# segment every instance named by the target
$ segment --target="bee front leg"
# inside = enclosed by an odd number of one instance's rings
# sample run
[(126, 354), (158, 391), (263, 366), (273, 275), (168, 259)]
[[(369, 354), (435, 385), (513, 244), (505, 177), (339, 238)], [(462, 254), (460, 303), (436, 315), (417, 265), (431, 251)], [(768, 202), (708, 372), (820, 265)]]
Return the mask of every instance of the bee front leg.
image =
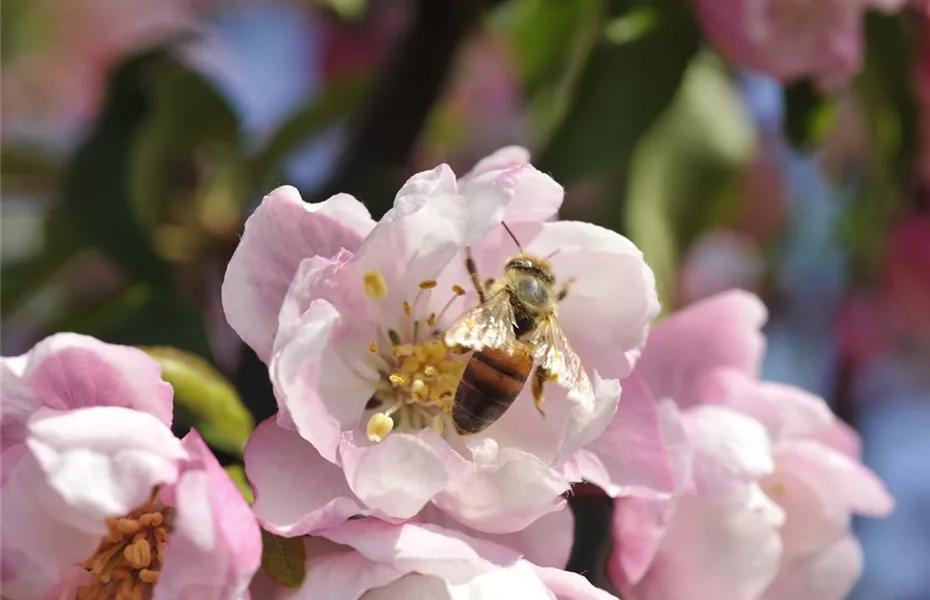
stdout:
[(568, 294), (571, 286), (575, 281), (575, 278), (571, 278), (564, 281), (559, 291), (556, 296), (556, 301), (559, 302), (563, 301)]
[(540, 365), (535, 369), (531, 386), (531, 390), (536, 408), (544, 418), (546, 414), (542, 407), (544, 399), (544, 391), (543, 387), (546, 382), (551, 380), (551, 376), (545, 368)]
[(477, 268), (471, 253), (470, 248), (466, 248), (466, 257), (465, 266), (471, 278), (481, 303), (486, 302), (486, 289), (477, 270)]

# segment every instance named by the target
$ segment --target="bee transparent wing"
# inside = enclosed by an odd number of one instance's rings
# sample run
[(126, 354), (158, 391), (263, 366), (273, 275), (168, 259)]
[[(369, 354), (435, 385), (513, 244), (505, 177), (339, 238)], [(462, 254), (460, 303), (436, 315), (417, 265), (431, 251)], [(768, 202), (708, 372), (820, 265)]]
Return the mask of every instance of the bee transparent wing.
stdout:
[(595, 400), (594, 389), (586, 370), (580, 358), (573, 349), (555, 315), (551, 315), (541, 322), (531, 341), (534, 348), (534, 358), (556, 381), (560, 386), (568, 390), (571, 397), (579, 402), (593, 404)]
[(486, 347), (495, 348), (502, 348), (515, 342), (514, 325), (515, 320), (512, 306), (508, 295), (505, 290), (500, 290), (485, 302), (468, 311), (457, 320), (447, 331), (444, 336), (446, 344), (451, 347), (460, 346), (475, 350), (479, 350)]

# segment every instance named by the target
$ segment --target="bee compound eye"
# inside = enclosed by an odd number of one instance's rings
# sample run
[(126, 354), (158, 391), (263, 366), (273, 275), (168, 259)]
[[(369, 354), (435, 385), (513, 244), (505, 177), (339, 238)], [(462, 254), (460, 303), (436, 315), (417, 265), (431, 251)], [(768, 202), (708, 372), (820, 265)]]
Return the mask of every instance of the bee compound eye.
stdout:
[(521, 279), (517, 285), (518, 292), (522, 300), (529, 304), (537, 305), (544, 304), (548, 298), (548, 290), (542, 285), (538, 279), (528, 277)]

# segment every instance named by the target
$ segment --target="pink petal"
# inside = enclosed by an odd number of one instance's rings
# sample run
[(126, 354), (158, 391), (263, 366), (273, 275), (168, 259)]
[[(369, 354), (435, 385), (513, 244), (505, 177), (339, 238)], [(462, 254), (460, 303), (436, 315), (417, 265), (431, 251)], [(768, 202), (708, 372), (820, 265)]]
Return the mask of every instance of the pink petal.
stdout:
[(301, 316), (297, 324), (281, 330), (269, 368), (281, 411), (278, 418), (282, 425), (292, 423), (303, 438), (310, 442), (325, 459), (335, 463), (342, 430), (356, 427), (375, 386), (371, 380), (366, 381), (351, 371), (336, 348), (343, 317), (334, 306), (325, 300), (315, 300)]
[(669, 454), (669, 458), (672, 470), (675, 476), (676, 490), (679, 495), (694, 492), (693, 464), (694, 460), (694, 448), (685, 429), (684, 421), (681, 411), (672, 399), (664, 399), (657, 403), (659, 422), (662, 437)]
[(656, 398), (672, 398), (684, 409), (700, 401), (696, 396), (698, 379), (716, 367), (731, 367), (752, 376), (758, 375), (765, 346), (765, 341), (759, 330), (767, 317), (767, 310), (757, 297), (745, 292), (736, 290), (715, 295), (676, 312), (650, 331), (648, 343), (637, 366), (637, 371), (644, 379)]
[(640, 378), (631, 377), (624, 381), (624, 389), (618, 410), (605, 431), (575, 457), (582, 463), (581, 472), (585, 480), (598, 485), (612, 497), (627, 496), (656, 497), (671, 493), (676, 488), (676, 480), (668, 450), (663, 439), (656, 403)]
[(107, 529), (102, 517), (95, 522), (68, 522), (72, 516), (70, 508), (49, 485), (45, 474), (34, 457), (27, 455), (10, 475), (9, 485), (0, 496), (2, 503), (3, 526), (0, 530), (0, 557), (4, 598), (47, 600), (69, 594), (73, 599), (76, 589), (76, 583), (73, 578), (76, 563), (85, 559), (94, 552)]
[(782, 444), (777, 451), (778, 469), (806, 479), (809, 484), (819, 486), (830, 501), (862, 515), (877, 517), (887, 516), (893, 511), (894, 501), (881, 481), (870, 469), (845, 455), (817, 442), (809, 441), (799, 441)]
[(746, 486), (774, 470), (771, 446), (765, 430), (759, 422), (725, 407), (717, 406), (698, 406), (683, 413), (685, 429), (694, 448), (692, 471), (696, 493), (700, 496), (710, 498), (722, 498), (739, 496), (746, 490)]
[(454, 584), (464, 583), (479, 575), (512, 565), (519, 559), (519, 554), (508, 548), (486, 541), (473, 539), (461, 533), (429, 525), (410, 523), (395, 525), (369, 518), (350, 521), (326, 531), (321, 534), (331, 541), (351, 547), (370, 560), (390, 565), (397, 570), (435, 576)]
[(854, 461), (860, 461), (862, 456), (861, 439), (857, 431), (844, 422), (838, 419), (834, 419), (833, 423), (828, 427), (819, 431), (813, 435), (813, 438), (847, 456)]
[(638, 352), (645, 341), (650, 322), (658, 315), (660, 308), (657, 298), (653, 273), (643, 259), (642, 253), (632, 242), (616, 233), (588, 223), (562, 221), (543, 224), (541, 232), (523, 247), (530, 253), (544, 257), (557, 251), (551, 259), (553, 269), (560, 282), (574, 277), (568, 296), (559, 306), (559, 318), (568, 338), (589, 371), (596, 371), (606, 379), (622, 379), (629, 375)]
[(558, 600), (616, 600), (615, 596), (603, 590), (597, 588), (581, 575), (554, 568), (535, 567), (536, 573)]
[(754, 485), (742, 505), (706, 501), (693, 497), (682, 498), (669, 525), (660, 549), (644, 579), (633, 588), (632, 597), (669, 600), (755, 600), (774, 578), (778, 570), (781, 546), (777, 530), (783, 519), (781, 511)]
[(566, 501), (562, 496), (570, 486), (561, 474), (532, 454), (516, 448), (497, 448), (489, 439), (491, 452), (476, 455), (473, 463), (456, 454), (447, 445), (445, 458), (450, 479), (448, 486), (433, 498), (436, 505), (462, 524), (487, 533), (509, 533), (522, 530), (544, 515), (561, 509)]
[(530, 163), (530, 154), (528, 150), (519, 146), (508, 146), (499, 149), (491, 154), (479, 160), (475, 165), (472, 170), (460, 178), (463, 185), (469, 181), (483, 174), (494, 171), (499, 171), (514, 167)]
[(645, 575), (659, 548), (676, 505), (676, 501), (672, 499), (652, 499), (629, 497), (619, 499), (614, 503), (613, 524), (613, 550), (607, 566), (610, 579), (619, 587), (625, 587), (638, 583)]
[(366, 207), (350, 196), (341, 193), (319, 204), (305, 204), (296, 189), (289, 186), (282, 186), (270, 193), (247, 221), (242, 238), (228, 266), (222, 289), (222, 300), (227, 319), (235, 331), (266, 361), (270, 358), (280, 307), (293, 277), (302, 259), (315, 256), (331, 257), (343, 248), (353, 252), (359, 247), (363, 238), (374, 226)]
[(434, 505), (429, 505), (417, 516), (421, 522), (441, 527), (460, 531), (474, 538), (487, 540), (515, 550), (532, 563), (548, 567), (563, 568), (567, 563), (573, 545), (574, 517), (572, 512), (564, 503), (561, 509), (543, 515), (525, 527), (511, 533), (493, 534), (468, 527)]
[(245, 463), (246, 473), (255, 493), (254, 513), (265, 529), (282, 536), (291, 537), (314, 533), (343, 522), (355, 514), (365, 514), (364, 509), (349, 487), (341, 468), (323, 459), (315, 449), (295, 431), (281, 428), (272, 417), (262, 422), (253, 433), (245, 449)]
[(775, 441), (809, 436), (832, 425), (835, 417), (823, 399), (797, 387), (773, 382), (762, 382), (730, 367), (711, 371), (700, 380), (700, 395), (704, 402), (725, 405), (757, 420), (765, 426), (771, 439)]
[(196, 431), (192, 431), (182, 440), (190, 458), (174, 490), (176, 504), (174, 527), (166, 548), (166, 557), (152, 600), (167, 600), (184, 597), (219, 600), (234, 600), (240, 598), (246, 591), (261, 562), (261, 535), (257, 522), (244, 498), (226, 474)]
[(69, 507), (69, 515), (60, 515), (77, 526), (87, 523), (102, 535), (105, 531), (103, 521), (106, 516), (125, 515), (143, 503), (156, 485), (172, 483), (177, 479), (179, 462), (188, 456), (180, 442), (162, 422), (150, 414), (120, 407), (107, 406), (73, 410), (30, 421), (27, 445), (46, 475), (49, 484)]
[(290, 600), (315, 600), (324, 598), (328, 600), (357, 600), (363, 596), (370, 598), (365, 592), (383, 587), (403, 577), (404, 573), (387, 564), (376, 562), (356, 552), (332, 552), (319, 556), (309, 558), (306, 564), (305, 584), (295, 593), (287, 595)]
[(161, 379), (161, 366), (137, 348), (108, 344), (88, 336), (61, 332), (42, 340), (25, 355), (2, 359), (2, 407), (0, 417), (4, 449), (23, 440), (26, 421), (42, 406), (56, 411), (97, 406), (120, 406), (150, 413), (166, 425), (171, 426), (173, 389)]
[(850, 535), (841, 538), (833, 544), (813, 555), (802, 557), (788, 564), (783, 564), (778, 576), (763, 596), (761, 600), (796, 600), (809, 598), (819, 600), (842, 600), (848, 596), (861, 574), (863, 560), (861, 547), (854, 537)]
[(357, 445), (352, 436), (346, 436), (340, 447), (340, 455), (347, 482), (354, 493), (366, 506), (391, 518), (408, 519), (416, 515), (435, 495), (446, 487), (449, 481), (449, 475), (441, 448), (437, 449), (435, 444), (420, 437), (404, 433), (395, 433), (376, 444)]

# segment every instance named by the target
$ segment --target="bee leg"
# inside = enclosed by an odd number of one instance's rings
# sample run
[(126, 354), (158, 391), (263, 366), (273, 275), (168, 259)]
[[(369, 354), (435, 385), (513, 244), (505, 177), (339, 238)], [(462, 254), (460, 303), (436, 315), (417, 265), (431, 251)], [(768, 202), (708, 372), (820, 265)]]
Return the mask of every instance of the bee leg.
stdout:
[(556, 296), (557, 302), (561, 302), (568, 295), (571, 285), (575, 282), (575, 278), (571, 278), (564, 281), (559, 291)]
[(477, 270), (475, 263), (471, 254), (470, 248), (466, 248), (466, 257), (465, 266), (471, 278), (481, 303), (486, 301), (485, 287)]
[(531, 390), (536, 408), (543, 417), (546, 417), (546, 412), (542, 409), (542, 404), (544, 400), (543, 387), (545, 383), (551, 379), (551, 378), (547, 370), (540, 365), (535, 369), (531, 386)]

